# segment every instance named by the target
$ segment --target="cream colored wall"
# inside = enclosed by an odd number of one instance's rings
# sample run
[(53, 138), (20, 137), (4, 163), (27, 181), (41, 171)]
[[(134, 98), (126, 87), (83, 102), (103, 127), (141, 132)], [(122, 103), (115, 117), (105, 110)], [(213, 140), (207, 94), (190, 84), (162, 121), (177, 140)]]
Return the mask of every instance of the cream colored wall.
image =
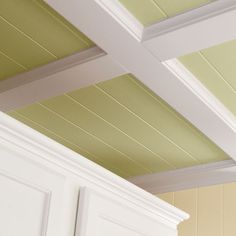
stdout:
[(162, 194), (157, 196), (162, 199), (189, 213), (190, 215), (190, 219), (179, 225), (179, 235), (182, 236), (236, 236), (236, 183), (229, 183), (231, 184), (218, 185), (207, 187), (198, 188), (187, 190), (181, 191)]

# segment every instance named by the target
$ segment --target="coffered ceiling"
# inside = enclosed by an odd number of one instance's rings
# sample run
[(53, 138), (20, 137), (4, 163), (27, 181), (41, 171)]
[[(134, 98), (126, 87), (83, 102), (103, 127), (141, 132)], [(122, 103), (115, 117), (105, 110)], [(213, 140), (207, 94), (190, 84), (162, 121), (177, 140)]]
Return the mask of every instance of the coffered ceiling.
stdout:
[(125, 178), (195, 166), (227, 160), (236, 159), (236, 112), (235, 79), (236, 71), (234, 66), (236, 47), (236, 35), (227, 21), (236, 19), (236, 6), (233, 0), (210, 1), (206, 0), (185, 1), (139, 0), (135, 1), (117, 0), (71, 0), (67, 2), (60, 0), (10, 1), (2, 0), (0, 11), (0, 108), (13, 117), (89, 159)]

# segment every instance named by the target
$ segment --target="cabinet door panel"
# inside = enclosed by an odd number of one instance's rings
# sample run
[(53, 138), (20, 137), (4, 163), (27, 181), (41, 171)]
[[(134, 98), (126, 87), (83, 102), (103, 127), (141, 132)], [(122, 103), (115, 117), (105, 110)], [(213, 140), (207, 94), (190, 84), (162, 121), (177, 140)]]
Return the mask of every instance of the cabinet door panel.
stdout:
[(37, 155), (33, 154), (5, 141), (0, 139), (0, 235), (7, 236), (65, 236), (65, 224), (63, 216), (64, 193), (65, 178), (51, 169), (37, 162)]
[(121, 236), (167, 236), (176, 236), (177, 232), (164, 224), (159, 222), (150, 217), (144, 213), (139, 209), (132, 205), (129, 206), (121, 201), (114, 200), (111, 194), (109, 197), (88, 189), (84, 188), (80, 191), (79, 209), (77, 219), (76, 236)]

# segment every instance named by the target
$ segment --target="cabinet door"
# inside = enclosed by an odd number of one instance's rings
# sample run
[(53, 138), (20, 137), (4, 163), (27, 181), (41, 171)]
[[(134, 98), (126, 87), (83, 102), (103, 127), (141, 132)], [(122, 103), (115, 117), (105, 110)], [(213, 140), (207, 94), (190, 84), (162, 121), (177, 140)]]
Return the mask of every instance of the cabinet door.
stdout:
[(0, 236), (65, 236), (65, 222), (63, 222), (64, 187), (65, 181), (64, 177), (43, 165), (37, 164), (37, 154), (30, 153), (15, 145), (0, 139)]
[(123, 204), (122, 201), (112, 199), (112, 195), (108, 197), (89, 189), (83, 188), (80, 193), (79, 207), (77, 219), (76, 236), (144, 236), (176, 236), (177, 234), (176, 230), (170, 228), (153, 217), (145, 215), (140, 209), (135, 209), (135, 206), (128, 206), (127, 204)]

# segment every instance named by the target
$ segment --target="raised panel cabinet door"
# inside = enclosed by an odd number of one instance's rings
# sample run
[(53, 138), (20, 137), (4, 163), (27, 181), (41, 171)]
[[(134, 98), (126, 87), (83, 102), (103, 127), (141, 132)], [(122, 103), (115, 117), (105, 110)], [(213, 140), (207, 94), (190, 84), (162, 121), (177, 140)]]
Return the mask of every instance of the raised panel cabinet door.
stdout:
[(0, 236), (66, 236), (63, 222), (64, 186), (65, 180), (63, 176), (55, 172), (51, 169), (37, 163), (37, 155), (29, 152), (14, 144), (0, 138)]
[(160, 222), (154, 217), (149, 216), (144, 213), (133, 205), (132, 204), (129, 206), (121, 201), (112, 198), (113, 195), (107, 196), (86, 188), (80, 190), (79, 207), (77, 219), (76, 232), (76, 236), (135, 236), (175, 236), (177, 235), (176, 231), (170, 228), (164, 224)]

